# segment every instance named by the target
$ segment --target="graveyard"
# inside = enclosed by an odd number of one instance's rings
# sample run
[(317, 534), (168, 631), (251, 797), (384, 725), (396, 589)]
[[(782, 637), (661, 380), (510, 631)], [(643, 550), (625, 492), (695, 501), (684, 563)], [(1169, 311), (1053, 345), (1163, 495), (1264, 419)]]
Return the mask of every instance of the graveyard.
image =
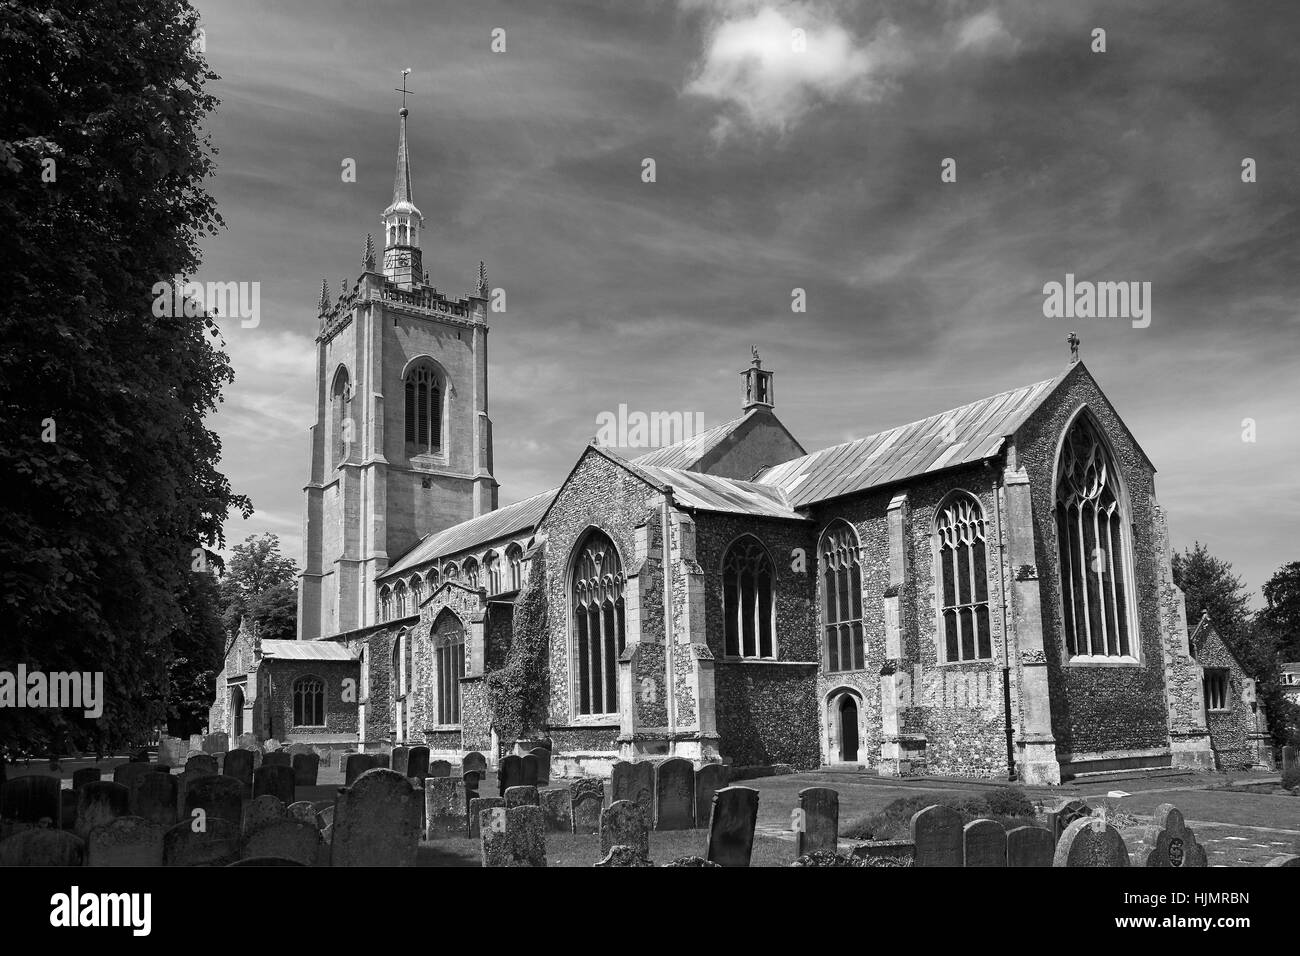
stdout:
[(970, 778), (889, 778), (831, 768), (732, 781), (727, 767), (674, 758), (615, 763), (610, 778), (552, 776), (550, 753), (540, 748), (489, 759), (472, 751), (458, 764), (432, 759), (426, 746), (323, 757), (303, 744), (230, 747), (225, 734), (215, 734), (127, 756), (5, 766), (0, 791), (0, 865), (127, 866), (408, 866), (435, 867), (853, 866), (866, 867), (1002, 866), (1115, 867), (1300, 866), (1300, 794), (1281, 788), (1276, 774), (1151, 772), (1051, 787), (1023, 787)]

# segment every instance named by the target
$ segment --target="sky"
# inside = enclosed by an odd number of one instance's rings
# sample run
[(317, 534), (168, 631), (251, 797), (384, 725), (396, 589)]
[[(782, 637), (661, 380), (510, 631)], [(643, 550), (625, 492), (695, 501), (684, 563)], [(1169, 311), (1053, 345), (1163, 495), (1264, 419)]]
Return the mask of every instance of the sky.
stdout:
[[(321, 281), (356, 280), (364, 242), (392, 195), (402, 68), (408, 68), (413, 198), (424, 214), (423, 257), (434, 286), (456, 297), (470, 291), (481, 259), (507, 307), (489, 318), (490, 408), (502, 505), (557, 486), (610, 411), (680, 411), (717, 425), (740, 413), (739, 376), (754, 344), (775, 374), (776, 413), (810, 452), (1058, 374), (1069, 361), (1068, 332), (1080, 335), (1082, 357), (1158, 469), (1155, 486), (1178, 550), (1199, 540), (1234, 566), (1254, 595), (1277, 567), (1300, 558), (1300, 94), (1299, 4), (1194, 0), (781, 0), (596, 2), (197, 0), (219, 107), (206, 124), (219, 154), (211, 188), (227, 228), (204, 244), (203, 281), (259, 281), (262, 311), (256, 328), (227, 322), (224, 335), (236, 378), (211, 424), (223, 441), (222, 469), (257, 511), (226, 522), (227, 545), (270, 530), (299, 561)], [(1044, 315), (1044, 285), (1076, 281), (1150, 283), (1150, 320)], [(644, 159), (654, 159), (654, 182), (643, 182)]]

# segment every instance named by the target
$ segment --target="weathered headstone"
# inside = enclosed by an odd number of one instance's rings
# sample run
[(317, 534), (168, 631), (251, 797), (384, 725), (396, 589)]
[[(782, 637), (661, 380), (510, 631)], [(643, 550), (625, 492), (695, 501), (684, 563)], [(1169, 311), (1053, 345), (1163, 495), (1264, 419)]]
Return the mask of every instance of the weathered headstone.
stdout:
[(405, 746), (397, 746), (391, 751), (389, 759), (390, 759), (389, 768), (399, 773), (405, 777), (409, 777), (408, 771), (409, 752), (409, 748)]
[(915, 867), (937, 867), (941, 866), (962, 867), (964, 863), (964, 848), (963, 821), (959, 812), (947, 806), (933, 805), (915, 813), (910, 820), (911, 839), (915, 844)]
[(695, 827), (703, 829), (709, 827), (714, 793), (728, 785), (731, 768), (719, 763), (701, 765), (695, 772), (695, 806), (696, 810)]
[(21, 830), (0, 842), (0, 867), (43, 866), (79, 867), (83, 864), (85, 856), (85, 842), (74, 834), (66, 831), (45, 828)]
[(188, 750), (186, 743), (179, 738), (169, 737), (164, 737), (160, 740), (157, 761), (158, 766), (170, 768), (179, 766), (183, 764)]
[(601, 812), (600, 833), (600, 846), (602, 855), (607, 854), (613, 846), (629, 846), (645, 858), (649, 859), (649, 836), (650, 826), (640, 805), (628, 800), (619, 800), (613, 802)]
[(757, 790), (738, 786), (729, 786), (715, 792), (711, 816), (707, 859), (725, 867), (748, 867), (751, 859), (754, 833), (757, 817), (759, 794)]
[(268, 794), (263, 794), (252, 799), (245, 808), (243, 814), (242, 833), (246, 836), (271, 823), (278, 822), (288, 818), (288, 812), (285, 803), (278, 797)]
[(654, 763), (648, 760), (631, 762), (619, 760), (613, 764), (610, 785), (610, 801), (629, 800), (638, 804), (642, 807), (648, 821), (654, 819)]
[(425, 834), (428, 841), (450, 838), (465, 838), (468, 834), (465, 793), (463, 783), (449, 778), (429, 778), (424, 780), (425, 822)]
[(287, 806), (286, 811), (290, 818), (311, 824), (319, 829), (320, 825), (319, 818), (315, 807), (310, 801), (299, 801)]
[(994, 820), (978, 819), (966, 824), (963, 829), (963, 841), (964, 863), (965, 867), (1006, 867), (1008, 863), (1008, 842), (1006, 832), (1002, 825)]
[(526, 805), (509, 808), (492, 808), (481, 811), (480, 828), (484, 867), (543, 867), (547, 865), (545, 847), (545, 831), (541, 807)]
[(263, 742), (260, 748), (253, 749), (259, 749), (265, 754), (280, 751), (282, 747), (281, 743), (275, 738), (270, 738)]
[(1130, 867), (1129, 855), (1120, 832), (1099, 817), (1084, 817), (1076, 820), (1067, 827), (1057, 845), (1053, 861), (1054, 867)]
[(225, 866), (236, 861), (240, 854), (239, 824), (225, 819), (209, 817), (204, 827), (196, 831), (193, 821), (184, 820), (167, 830), (163, 838), (164, 866)]
[(320, 759), (316, 753), (311, 752), (293, 754), (291, 758), (291, 766), (294, 777), (295, 787), (313, 787), (317, 785)]
[(1300, 748), (1293, 745), (1285, 745), (1282, 749), (1282, 771), (1284, 773), (1294, 767), (1300, 759)]
[(74, 833), (83, 840), (87, 839), (94, 828), (105, 825), (120, 817), (128, 816), (130, 812), (128, 788), (118, 783), (102, 781), (88, 784), (75, 792), (76, 796), (76, 818)]
[(474, 839), (480, 838), (480, 824), (481, 814), (485, 811), (498, 808), (504, 813), (505, 807), (505, 801), (503, 797), (476, 797), (469, 800), (468, 820), (469, 824), (469, 838)]
[(236, 748), (251, 751), (249, 752), (260, 750), (256, 735), (250, 732), (246, 732), (238, 736), (235, 746)]
[(1055, 809), (1048, 812), (1048, 827), (1058, 843), (1065, 829), (1077, 819), (1087, 817), (1092, 814), (1092, 809), (1084, 800), (1076, 799), (1063, 800)]
[(102, 772), (100, 768), (96, 767), (85, 767), (74, 771), (72, 779), (73, 786), (73, 790), (77, 790), (89, 783), (94, 782), (98, 782), (102, 780)]
[(571, 802), (573, 818), (573, 832), (578, 835), (589, 835), (599, 833), (600, 827), (600, 815), (604, 805), (604, 783), (600, 778), (577, 778), (570, 783)]
[(436, 760), (427, 763), (427, 776), (436, 778), (451, 777), (451, 762), (444, 760)]
[(207, 754), (189, 757), (184, 766), (184, 772), (187, 776), (191, 774), (195, 776), (214, 775), (218, 774), (219, 769), (217, 760), (214, 756)]
[(269, 794), (279, 798), (286, 806), (296, 800), (294, 770), (288, 765), (264, 765), (254, 770), (253, 797)]
[(306, 866), (315, 865), (320, 850), (321, 838), (319, 829), (314, 825), (299, 820), (284, 818), (264, 825), (246, 834), (243, 840), (241, 854), (243, 858), (269, 858), (289, 859)]
[(566, 788), (552, 788), (539, 791), (540, 804), (542, 808), (547, 832), (573, 833), (573, 821), (571, 791)]
[(537, 806), (540, 804), (537, 787), (530, 785), (521, 785), (506, 789), (505, 796), (507, 808), (526, 805)]
[(31, 774), (10, 780), (0, 786), (0, 819), (38, 825), (44, 820), (48, 826), (58, 828), (61, 824), (62, 816), (61, 803), (62, 799), (61, 780), (57, 775)]
[[(418, 745), (411, 748), (408, 754), (406, 776), (417, 778), (423, 781), (429, 776), (430, 754), (429, 746)], [(448, 770), (448, 777), (451, 771)]]
[(130, 791), (138, 787), (139, 779), (147, 773), (155, 772), (157, 768), (152, 764), (137, 762), (128, 762), (116, 766), (113, 771), (113, 781), (124, 786)]
[(695, 822), (695, 774), (692, 762), (682, 758), (671, 758), (661, 762), (654, 768), (655, 784), (655, 808), (654, 827), (659, 830), (692, 829)]
[(366, 754), (354, 753), (347, 756), (344, 768), (345, 780), (344, 785), (350, 787), (365, 773), (372, 769), (370, 756)]
[(288, 768), (292, 768), (292, 756), (285, 750), (279, 750), (265, 753), (261, 762), (261, 767), (274, 766), (282, 766)]
[(530, 752), (521, 756), (522, 777), (522, 781), (521, 785), (537, 787), (540, 777), (540, 768), (539, 759), (535, 753)]
[[(239, 780), (225, 776), (214, 775), (196, 778), (189, 783), (184, 798), (184, 816), (193, 820), (195, 810), (203, 809), (209, 827), (213, 819), (227, 820), (238, 831), (242, 821), (242, 797), (245, 787)], [(189, 820), (183, 819), (182, 823), (188, 824)]]
[(228, 752), (230, 748), (229, 735), (223, 732), (219, 732), (210, 734), (203, 738), (201, 749), (206, 753), (213, 755), (220, 753)]
[(168, 828), (137, 816), (123, 816), (93, 830), (87, 841), (86, 865), (92, 867), (108, 866), (114, 867), (161, 866), (164, 861), (164, 836)]
[(1007, 833), (1007, 865), (1011, 867), (1051, 867), (1055, 850), (1055, 843), (1051, 831), (1042, 827), (1032, 826), (1022, 826), (1013, 829)]
[(530, 753), (537, 758), (537, 778), (536, 785), (540, 787), (549, 786), (551, 771), (551, 751), (541, 747), (531, 749)]
[(617, 845), (610, 848), (605, 854), (601, 860), (593, 865), (597, 867), (612, 867), (616, 868), (629, 867), (650, 867), (654, 866), (653, 862), (641, 854), (639, 850), (629, 846)]
[(1187, 827), (1180, 811), (1170, 803), (1158, 805), (1153, 817), (1153, 825), (1147, 829), (1144, 835), (1144, 845), (1140, 848), (1132, 861), (1133, 865), (1156, 868), (1203, 868), (1208, 866), (1206, 850), (1196, 839), (1194, 832)]
[(333, 866), (415, 866), (420, 827), (422, 792), (399, 773), (385, 769), (375, 769), (364, 774), (350, 787), (339, 791), (332, 833), (331, 862)]
[(222, 767), (222, 775), (238, 780), (243, 786), (246, 794), (251, 794), (254, 769), (254, 754), (252, 750), (244, 749), (237, 749), (227, 752)]
[(188, 751), (192, 753), (196, 751), (201, 752), (203, 751), (203, 735), (196, 734), (189, 736), (188, 747)]
[(792, 825), (796, 832), (796, 855), (801, 856), (820, 851), (835, 853), (838, 848), (839, 820), (838, 791), (828, 788), (815, 787), (799, 790), (799, 806), (792, 816)]
[(371, 769), (392, 769), (392, 755), (391, 751), (379, 751), (368, 755), (370, 760), (370, 765)]
[(500, 761), (498, 769), (498, 790), (500, 795), (504, 796), (506, 790), (510, 787), (524, 785), (523, 761), (518, 755), (509, 754)]
[[(470, 751), (463, 756), (461, 768), (463, 773), (476, 771), (486, 775), (487, 767), (487, 761), (485, 756), (481, 752), (475, 751)], [(431, 775), (433, 766), (431, 763)]]
[(134, 815), (142, 818), (148, 822), (165, 826), (170, 826), (177, 822), (180, 777), (169, 773), (152, 773), (144, 776), (135, 795), (135, 805), (132, 809)]

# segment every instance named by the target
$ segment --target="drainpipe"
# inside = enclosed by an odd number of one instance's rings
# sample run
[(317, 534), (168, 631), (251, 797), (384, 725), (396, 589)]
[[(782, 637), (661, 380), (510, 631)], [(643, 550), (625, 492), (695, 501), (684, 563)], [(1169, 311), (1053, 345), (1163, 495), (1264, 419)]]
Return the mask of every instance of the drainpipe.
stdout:
[[(666, 705), (669, 733), (676, 733), (676, 724), (674, 654), (674, 638), (672, 620), (672, 573), (669, 510), (673, 503), (671, 486), (664, 486), (663, 491), (662, 518), (663, 576), (665, 627)], [(676, 753), (675, 741), (671, 741), (669, 748), (670, 755)]]
[[(1009, 647), (1011, 638), (1011, 623), (1008, 615), (1007, 592), (1005, 581), (1005, 550), (1000, 502), (1000, 489), (996, 474), (993, 475), (992, 486), (998, 542), (998, 556), (999, 586), (1003, 637), (1002, 666), (1004, 706), (1009, 779), (1015, 779), (1014, 729), (1011, 702)], [(985, 468), (989, 467), (986, 459)]]

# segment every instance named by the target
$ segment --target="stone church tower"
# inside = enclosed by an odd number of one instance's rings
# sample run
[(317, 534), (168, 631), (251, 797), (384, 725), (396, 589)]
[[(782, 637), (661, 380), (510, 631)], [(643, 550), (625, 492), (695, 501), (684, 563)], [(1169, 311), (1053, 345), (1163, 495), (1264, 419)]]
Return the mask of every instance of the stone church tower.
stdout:
[(361, 276), (332, 303), (327, 284), (321, 291), (316, 378), (317, 416), (311, 431), (311, 469), (305, 491), (304, 562), (299, 591), (298, 638), (308, 640), (354, 630), (377, 622), (375, 578), (424, 535), (496, 509), (498, 486), (492, 471), (492, 438), (487, 389), (487, 279), (481, 263), (474, 292), (452, 299), (429, 284), (420, 249), (424, 218), (413, 202), (406, 123), (408, 110), (402, 107), (393, 201), (382, 213), (384, 248), (378, 264), (372, 239), (367, 235)]

